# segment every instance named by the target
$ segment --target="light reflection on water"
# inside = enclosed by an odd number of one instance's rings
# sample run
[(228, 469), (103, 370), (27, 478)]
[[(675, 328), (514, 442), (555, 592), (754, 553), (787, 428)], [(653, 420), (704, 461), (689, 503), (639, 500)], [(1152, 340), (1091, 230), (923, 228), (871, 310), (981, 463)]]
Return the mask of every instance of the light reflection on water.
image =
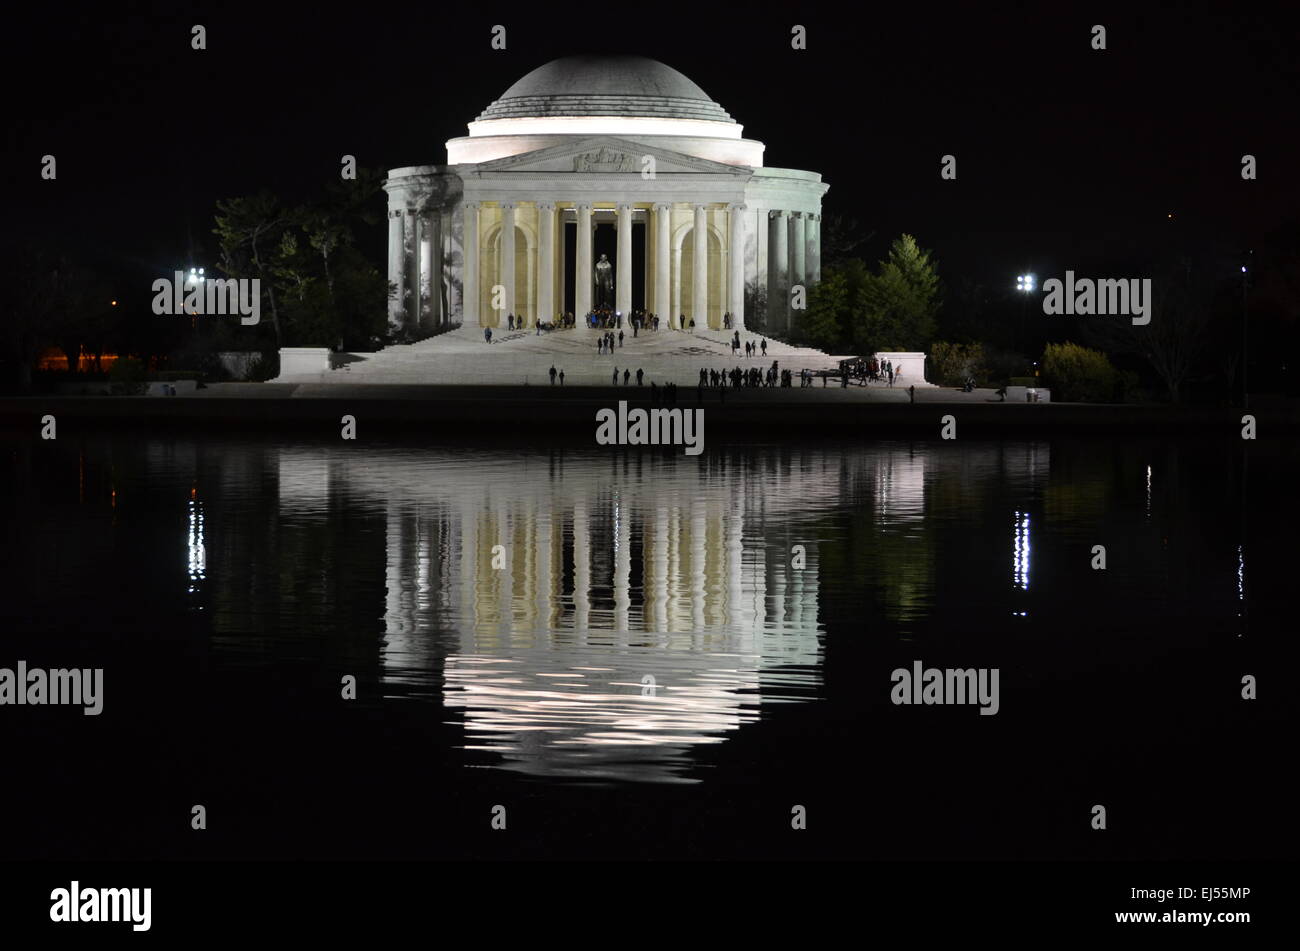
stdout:
[[(763, 723), (777, 705), (824, 701), (826, 636), (912, 639), (936, 631), (996, 632), (1008, 617), (1045, 632), (1088, 609), (1092, 590), (1080, 583), (1074, 547), (1094, 542), (1101, 519), (1117, 518), (1110, 545), (1131, 547), (1115, 583), (1157, 614), (1168, 589), (1168, 569), (1161, 559), (1167, 509), (1151, 527), (1143, 492), (1127, 508), (1115, 463), (1080, 452), (1054, 470), (1046, 443), (893, 443), (823, 448), (773, 447), (699, 457), (571, 451), (532, 452), (158, 439), (139, 444), (91, 446), (72, 487), (81, 500), (109, 473), (120, 531), (176, 524), (186, 610), (203, 612), (216, 663), (292, 670), (357, 671), (386, 698), (436, 705), (443, 721), (462, 731), (463, 763), (553, 779), (694, 782), (706, 772), (698, 752)], [(82, 521), (77, 549), (93, 560), (115, 550), (114, 534), (97, 541)], [(1139, 447), (1123, 458), (1139, 494), (1149, 461)], [(55, 596), (85, 580), (74, 574), (41, 582)], [(154, 542), (144, 557), (173, 558)]]

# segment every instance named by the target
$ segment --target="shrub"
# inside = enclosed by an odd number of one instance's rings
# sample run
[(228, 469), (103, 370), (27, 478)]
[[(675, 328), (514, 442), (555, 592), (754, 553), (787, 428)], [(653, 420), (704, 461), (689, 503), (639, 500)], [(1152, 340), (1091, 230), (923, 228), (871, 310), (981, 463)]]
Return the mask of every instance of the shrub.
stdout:
[(975, 377), (977, 381), (985, 380), (987, 372), (983, 345), (979, 343), (961, 344), (942, 342), (934, 342), (929, 353), (933, 381), (946, 386), (960, 386), (970, 377)]
[(1048, 384), (1060, 399), (1068, 401), (1103, 402), (1115, 400), (1121, 379), (1106, 354), (1068, 342), (1060, 344), (1048, 344), (1044, 352), (1043, 371)]
[(145, 365), (140, 361), (131, 357), (122, 357), (115, 361), (108, 374), (111, 392), (116, 395), (141, 395), (147, 391), (147, 375)]
[(277, 352), (264, 352), (250, 364), (246, 374), (246, 379), (251, 382), (265, 382), (279, 376), (279, 356)]

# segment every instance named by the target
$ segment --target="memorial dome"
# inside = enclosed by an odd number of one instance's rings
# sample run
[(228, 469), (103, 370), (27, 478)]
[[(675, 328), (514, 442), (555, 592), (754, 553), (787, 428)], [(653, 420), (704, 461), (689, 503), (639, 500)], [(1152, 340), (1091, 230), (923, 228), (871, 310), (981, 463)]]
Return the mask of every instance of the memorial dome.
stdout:
[(581, 55), (561, 58), (538, 67), (517, 81), (479, 115), (478, 121), (571, 117), (621, 117), (735, 123), (729, 114), (688, 77), (662, 62), (646, 57), (630, 55)]

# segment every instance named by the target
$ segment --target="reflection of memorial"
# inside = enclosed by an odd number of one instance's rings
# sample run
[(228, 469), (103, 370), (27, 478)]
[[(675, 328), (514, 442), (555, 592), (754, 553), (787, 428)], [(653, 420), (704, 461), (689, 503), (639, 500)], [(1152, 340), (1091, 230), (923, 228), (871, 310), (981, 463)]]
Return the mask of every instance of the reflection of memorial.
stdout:
[[(286, 449), (280, 456), (281, 515), (299, 506), (322, 508), (335, 486), (353, 498), (381, 499), (386, 512), (387, 588), (382, 674), (387, 681), (416, 683), (442, 667), (445, 705), (463, 710), (470, 748), (495, 749), (515, 769), (559, 775), (670, 779), (666, 767), (693, 744), (720, 741), (725, 733), (757, 717), (760, 700), (812, 695), (820, 659), (817, 623), (818, 552), (815, 541), (789, 534), (790, 517), (836, 503), (833, 480), (795, 490), (803, 472), (778, 466), (753, 475), (768, 491), (745, 493), (734, 490), (744, 459), (716, 476), (678, 458), (583, 456), (524, 457), (486, 454), (467, 464), (462, 453), (394, 453), (382, 459)], [(805, 543), (808, 563), (801, 571), (791, 568), (790, 546)], [(637, 747), (638, 769), (609, 767), (630, 747)]]
[[(690, 460), (675, 456), (570, 452), (544, 455), (393, 449), (359, 453), (320, 448), (278, 449), (280, 522), (309, 525), (332, 520), (340, 508), (366, 510), (370, 538), (382, 533), (385, 588), (378, 676), (406, 694), (426, 692), (464, 717), (467, 749), (494, 752), (504, 768), (557, 777), (680, 780), (694, 746), (723, 741), (729, 732), (757, 718), (761, 703), (812, 698), (820, 688), (819, 591), (822, 573), (874, 600), (893, 624), (925, 618), (938, 609), (936, 571), (946, 524), (997, 524), (997, 545), (1008, 544), (993, 485), (1028, 489), (1031, 500), (1048, 481), (1047, 445), (974, 443), (958, 447), (900, 443), (829, 450), (771, 450)], [(1028, 521), (1015, 538), (1018, 578), (1029, 578)], [(807, 567), (793, 569), (791, 548), (806, 545)]]

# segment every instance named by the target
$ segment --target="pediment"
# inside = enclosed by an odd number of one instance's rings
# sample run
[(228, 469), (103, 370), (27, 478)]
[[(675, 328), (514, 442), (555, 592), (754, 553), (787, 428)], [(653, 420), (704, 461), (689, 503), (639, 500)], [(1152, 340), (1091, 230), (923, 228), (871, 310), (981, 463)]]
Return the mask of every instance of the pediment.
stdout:
[(722, 174), (739, 177), (751, 174), (751, 169), (717, 162), (611, 136), (596, 136), (482, 163), (473, 167), (476, 172), (532, 172), (639, 175), (646, 166), (644, 156), (653, 157), (655, 174), (694, 173)]

